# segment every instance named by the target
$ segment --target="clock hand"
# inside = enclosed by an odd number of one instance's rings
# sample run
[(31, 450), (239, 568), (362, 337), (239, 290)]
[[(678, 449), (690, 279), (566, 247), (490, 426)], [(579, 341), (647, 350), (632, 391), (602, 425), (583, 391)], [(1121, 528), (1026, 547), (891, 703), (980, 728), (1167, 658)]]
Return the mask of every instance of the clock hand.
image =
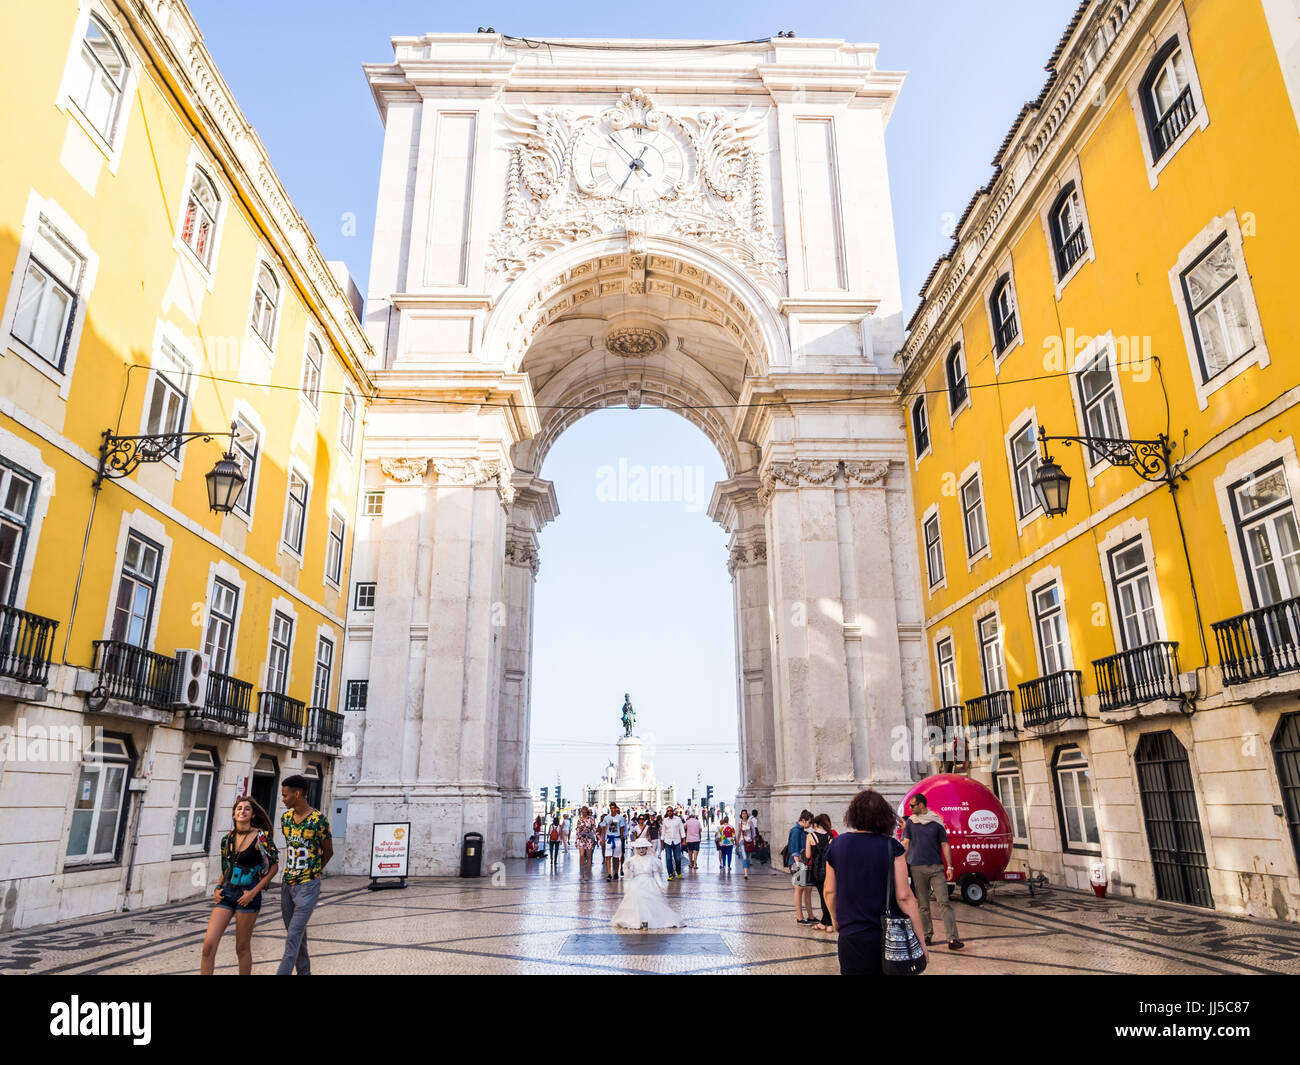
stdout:
[(632, 157), (629, 151), (611, 134), (608, 139), (628, 158), (631, 159)]

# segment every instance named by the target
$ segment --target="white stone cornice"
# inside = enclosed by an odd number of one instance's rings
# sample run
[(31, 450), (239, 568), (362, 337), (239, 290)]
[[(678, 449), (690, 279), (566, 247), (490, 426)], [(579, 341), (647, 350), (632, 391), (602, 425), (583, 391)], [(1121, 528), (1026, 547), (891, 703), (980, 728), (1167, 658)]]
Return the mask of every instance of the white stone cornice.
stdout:
[(384, 475), (395, 482), (404, 484), (422, 480), (427, 470), (430, 460), (426, 457), (381, 457), (379, 461), (380, 469)]
[(460, 458), (438, 459), (431, 460), (431, 468), (437, 485), (470, 486), (476, 487), (494, 483), (502, 502), (508, 506), (515, 499), (515, 488), (511, 481), (511, 471), (507, 463), (479, 458)]
[(857, 484), (863, 486), (871, 486), (882, 482), (887, 478), (890, 468), (889, 460), (871, 461), (852, 461), (846, 460), (843, 464), (846, 480), (850, 485)]

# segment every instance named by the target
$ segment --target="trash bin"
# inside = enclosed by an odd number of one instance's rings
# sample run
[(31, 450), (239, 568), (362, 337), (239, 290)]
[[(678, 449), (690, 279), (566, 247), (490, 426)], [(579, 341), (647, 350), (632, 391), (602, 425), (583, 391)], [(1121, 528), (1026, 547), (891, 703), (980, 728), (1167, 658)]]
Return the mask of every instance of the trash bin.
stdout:
[(476, 832), (465, 833), (463, 838), (460, 874), (461, 878), (476, 878), (481, 876), (483, 841), (483, 835)]

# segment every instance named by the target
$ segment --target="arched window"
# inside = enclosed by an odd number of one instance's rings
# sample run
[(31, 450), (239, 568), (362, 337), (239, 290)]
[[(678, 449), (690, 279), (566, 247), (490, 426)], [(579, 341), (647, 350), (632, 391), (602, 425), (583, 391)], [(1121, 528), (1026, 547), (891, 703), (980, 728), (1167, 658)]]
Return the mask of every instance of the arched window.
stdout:
[(1087, 243), (1077, 187), (1071, 182), (1056, 199), (1051, 212), (1051, 229), (1058, 270), (1058, 278), (1063, 278), (1087, 251)]
[(914, 439), (915, 452), (917, 459), (929, 449), (930, 443), (927, 409), (924, 395), (916, 399), (912, 407), (911, 415)]
[(1141, 91), (1141, 100), (1148, 130), (1152, 161), (1157, 161), (1166, 153), (1195, 116), (1197, 109), (1190, 83), (1183, 52), (1178, 38), (1174, 37), (1161, 48), (1143, 76)]
[(990, 298), (990, 307), (996, 351), (1000, 354), (1006, 350), (1019, 334), (1020, 330), (1011, 283), (1010, 275), (1003, 275), (995, 285)]
[(202, 169), (196, 167), (188, 195), (185, 213), (182, 223), (182, 240), (205, 267), (211, 267), (211, 250), (215, 234), (220, 201), (215, 185)]
[(89, 20), (78, 58), (73, 72), (69, 95), (72, 101), (106, 141), (111, 141), (125, 89), (129, 65), (122, 50), (113, 36), (93, 15)]
[(276, 320), (280, 291), (280, 285), (268, 266), (263, 263), (258, 266), (257, 285), (254, 297), (251, 319), (252, 328), (268, 348), (273, 347)]
[(303, 369), (302, 392), (305, 399), (315, 408), (319, 408), (323, 353), (320, 343), (314, 336), (309, 334), (307, 342)]
[(945, 361), (945, 369), (950, 409), (950, 413), (955, 414), (968, 399), (968, 382), (960, 345), (954, 345)]

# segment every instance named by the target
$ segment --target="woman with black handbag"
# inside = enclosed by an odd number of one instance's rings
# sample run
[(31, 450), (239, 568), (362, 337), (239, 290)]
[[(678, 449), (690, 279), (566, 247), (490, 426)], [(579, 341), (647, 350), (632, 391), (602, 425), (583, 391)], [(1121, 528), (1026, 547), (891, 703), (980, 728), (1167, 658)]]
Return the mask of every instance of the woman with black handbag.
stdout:
[(810, 884), (816, 887), (821, 905), (821, 913), (820, 920), (812, 926), (814, 931), (830, 933), (834, 930), (831, 916), (826, 902), (825, 887), (827, 865), (826, 857), (832, 838), (832, 829), (829, 817), (824, 813), (816, 816), (808, 831), (806, 838), (805, 860), (808, 868)]
[[(893, 904), (910, 920), (912, 935), (900, 944), (898, 937), (891, 937), (891, 971), (921, 972), (929, 955), (913, 931), (921, 926), (919, 910), (909, 883), (904, 850), (893, 834), (898, 818), (889, 803), (876, 792), (868, 788), (854, 797), (845, 814), (846, 831), (836, 836), (827, 849), (824, 894), (834, 930), (839, 933), (838, 952), (842, 975), (884, 975), (885, 924), (897, 926), (890, 930), (905, 936), (908, 928), (897, 917)], [(895, 960), (901, 947), (909, 952), (909, 963), (904, 965)]]

